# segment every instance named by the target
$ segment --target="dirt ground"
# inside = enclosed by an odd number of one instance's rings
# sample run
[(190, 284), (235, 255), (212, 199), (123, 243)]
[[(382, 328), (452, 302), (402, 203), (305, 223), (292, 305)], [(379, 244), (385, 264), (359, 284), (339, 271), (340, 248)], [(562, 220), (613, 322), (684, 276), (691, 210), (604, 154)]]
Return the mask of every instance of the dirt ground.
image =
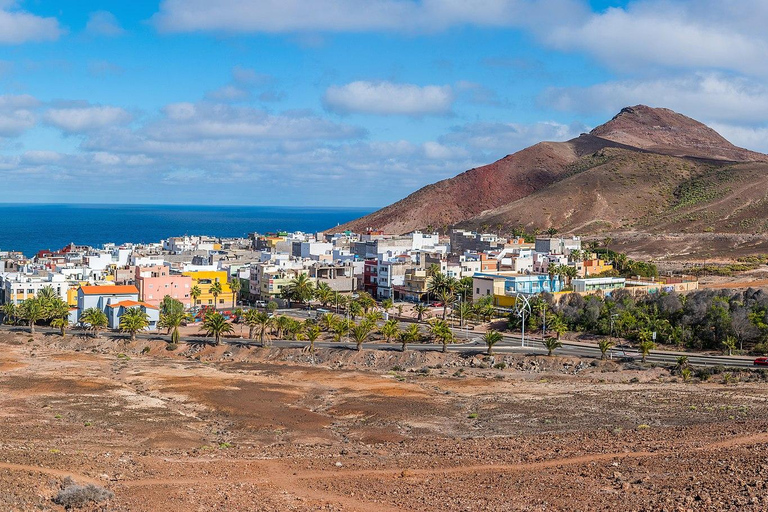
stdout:
[(318, 510), (340, 511), (623, 510), (764, 510), (768, 509), (768, 384), (749, 375), (731, 376), (729, 385), (716, 376), (704, 383), (685, 383), (663, 368), (631, 369), (615, 363), (555, 357), (504, 356), (490, 359), (472, 354), (375, 351), (319, 350), (314, 356), (295, 349), (185, 346), (169, 353), (162, 342), (131, 343), (19, 333), (0, 333), (0, 500), (3, 510), (64, 510), (52, 501), (67, 476), (82, 485), (92, 483), (111, 490), (115, 497), (90, 509), (115, 511)]

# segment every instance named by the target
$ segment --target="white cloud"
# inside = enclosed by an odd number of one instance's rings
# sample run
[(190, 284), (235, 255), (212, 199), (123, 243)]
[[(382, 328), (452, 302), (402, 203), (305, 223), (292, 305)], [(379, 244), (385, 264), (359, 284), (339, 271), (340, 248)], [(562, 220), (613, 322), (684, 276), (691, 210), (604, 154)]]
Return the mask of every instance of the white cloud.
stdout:
[(768, 127), (748, 127), (717, 123), (711, 123), (710, 127), (715, 130), (733, 144), (737, 146), (764, 153), (768, 153)]
[(206, 93), (206, 97), (213, 100), (222, 101), (241, 101), (246, 100), (251, 96), (250, 91), (233, 85), (227, 85), (217, 89)]
[(52, 17), (41, 17), (22, 11), (9, 9), (14, 6), (15, 2), (6, 2), (0, 5), (0, 44), (19, 44), (28, 42), (55, 41), (64, 33), (57, 19)]
[(116, 17), (111, 12), (105, 11), (98, 11), (90, 14), (89, 19), (85, 28), (86, 33), (95, 36), (117, 37), (122, 35), (126, 32), (120, 25)]
[(584, 88), (553, 88), (544, 92), (540, 101), (548, 106), (561, 110), (572, 111), (593, 115), (597, 113), (614, 113), (624, 106), (640, 104), (670, 108), (703, 122), (761, 123), (768, 119), (768, 87), (761, 82), (742, 77), (734, 77), (716, 73), (697, 73), (673, 78), (637, 79), (603, 83)]
[(628, 72), (636, 72), (646, 66), (657, 66), (669, 68), (709, 68), (728, 69), (748, 73), (758, 72), (764, 75), (768, 70), (765, 66), (768, 55), (768, 46), (763, 28), (759, 33), (747, 33), (734, 28), (727, 20), (734, 18), (732, 14), (721, 20), (702, 19), (701, 13), (708, 10), (698, 2), (683, 2), (679, 4), (653, 1), (642, 1), (631, 4), (627, 9), (611, 8), (603, 13), (593, 15), (585, 24), (569, 24), (544, 30), (541, 36), (544, 41), (561, 50), (583, 50), (615, 68)]
[(81, 133), (117, 125), (123, 125), (128, 123), (132, 120), (132, 116), (125, 110), (119, 107), (107, 106), (85, 106), (81, 107), (52, 108), (45, 113), (45, 120), (50, 124), (58, 128), (67, 133)]
[(476, 25), (489, 27), (520, 26), (540, 23), (547, 20), (581, 17), (587, 10), (579, 0), (540, 0), (534, 3), (527, 0), (427, 0), (263, 0), (256, 2), (237, 0), (163, 0), (152, 21), (159, 30), (167, 32), (183, 32), (210, 31), (230, 33), (257, 32), (277, 33), (296, 32), (318, 32), (407, 31), (430, 32), (444, 30), (454, 26)]
[(328, 110), (344, 114), (349, 113), (358, 113), (419, 116), (428, 115), (442, 115), (450, 112), (454, 99), (454, 95), (450, 86), (440, 86), (436, 85), (420, 86), (412, 84), (399, 84), (388, 82), (376, 82), (358, 81), (341, 86), (332, 86), (326, 92), (323, 99), (324, 104)]
[(27, 95), (0, 95), (0, 137), (8, 137), (17, 136), (34, 126), (37, 120), (36, 112), (39, 102), (34, 97)]
[(479, 122), (456, 127), (449, 133), (439, 139), (440, 143), (462, 146), (489, 154), (501, 155), (514, 153), (519, 150), (542, 141), (563, 141), (571, 139), (588, 130), (586, 126), (579, 123), (568, 125), (552, 122), (542, 122), (531, 124)]

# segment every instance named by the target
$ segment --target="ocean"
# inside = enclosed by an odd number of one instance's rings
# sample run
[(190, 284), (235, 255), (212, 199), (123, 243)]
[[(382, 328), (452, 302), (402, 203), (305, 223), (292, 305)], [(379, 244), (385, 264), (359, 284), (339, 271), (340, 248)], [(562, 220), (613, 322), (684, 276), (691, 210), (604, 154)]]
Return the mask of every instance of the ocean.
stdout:
[(234, 206), (127, 205), (20, 204), (0, 204), (0, 251), (20, 251), (31, 257), (40, 250), (57, 250), (71, 243), (101, 247), (104, 243), (157, 242), (167, 237), (189, 235), (207, 235), (219, 237), (243, 237), (252, 232), (296, 231), (313, 232), (333, 227), (372, 212), (373, 208)]

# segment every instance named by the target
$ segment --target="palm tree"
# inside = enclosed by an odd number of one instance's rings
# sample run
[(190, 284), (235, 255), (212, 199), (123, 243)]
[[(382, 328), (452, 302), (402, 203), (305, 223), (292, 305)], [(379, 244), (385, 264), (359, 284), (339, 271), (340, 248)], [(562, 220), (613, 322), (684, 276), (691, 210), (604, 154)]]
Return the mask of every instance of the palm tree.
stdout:
[(218, 346), (222, 335), (234, 332), (234, 328), (232, 326), (221, 313), (215, 312), (211, 312), (206, 315), (201, 326), (201, 330), (205, 331), (207, 336), (213, 336), (215, 340), (214, 345)]
[(326, 313), (321, 316), (319, 320), (319, 327), (325, 331), (331, 331), (338, 320), (338, 316), (333, 313)]
[(273, 325), (273, 317), (270, 317), (268, 313), (257, 311), (252, 316), (252, 317), (249, 321), (249, 325), (253, 325), (258, 332), (259, 336), (259, 342), (261, 346), (265, 346), (265, 341), (268, 337), (267, 329)]
[(292, 301), (296, 301), (305, 304), (312, 300), (314, 293), (314, 286), (308, 274), (302, 273), (294, 277), (283, 289), (282, 296)]
[(483, 336), (483, 340), (487, 346), (487, 355), (493, 355), (492, 349), (494, 345), (503, 339), (503, 335), (501, 332), (491, 329), (486, 332)]
[(61, 336), (65, 336), (65, 331), (69, 324), (69, 319), (70, 309), (68, 304), (57, 296), (51, 303), (49, 307), (49, 314), (48, 316), (51, 320), (51, 326), (55, 328), (59, 328)]
[(189, 319), (189, 315), (185, 312), (176, 310), (177, 311), (171, 311), (167, 313), (161, 313), (159, 318), (158, 327), (163, 328), (167, 328), (171, 338), (171, 343), (178, 344), (180, 337), (179, 328), (183, 323)]
[(453, 292), (450, 288), (444, 288), (439, 291), (438, 296), (443, 305), (443, 311), (442, 320), (446, 320), (447, 308), (449, 303), (453, 302), (455, 296)]
[(94, 332), (94, 337), (98, 339), (100, 330), (106, 329), (108, 325), (108, 319), (105, 313), (101, 310), (97, 308), (88, 308), (81, 314), (80, 323), (86, 325), (88, 329)]
[(363, 314), (368, 314), (369, 310), (376, 306), (376, 302), (370, 294), (366, 292), (360, 292), (358, 295), (357, 302), (363, 310)]
[(556, 335), (556, 339), (560, 340), (561, 336), (568, 330), (567, 326), (563, 320), (559, 315), (554, 315), (548, 323), (547, 328), (550, 332), (554, 332)]
[(242, 288), (242, 282), (237, 276), (233, 276), (229, 281), (229, 285), (232, 292), (232, 306), (233, 310), (236, 306), (237, 300), (238, 295)]
[(364, 321), (359, 324), (351, 328), (351, 338), (355, 341), (357, 350), (361, 351), (363, 343), (367, 341), (370, 335), (373, 330), (373, 326), (370, 322)]
[(22, 302), (19, 309), (20, 317), (28, 322), (31, 334), (35, 334), (35, 323), (48, 317), (48, 313), (41, 300), (33, 297)]
[(655, 347), (656, 346), (654, 342), (650, 340), (643, 340), (638, 344), (638, 348), (641, 354), (641, 361), (644, 363), (646, 360), (646, 358)]
[(319, 282), (315, 290), (314, 294), (317, 301), (321, 303), (322, 307), (327, 307), (330, 303), (334, 301), (336, 293), (329, 287), (327, 283), (323, 282)]
[(363, 308), (361, 304), (356, 300), (351, 300), (347, 307), (349, 315), (353, 321), (354, 320), (363, 313)]
[(130, 341), (136, 341), (136, 333), (146, 328), (149, 324), (149, 318), (145, 311), (138, 307), (125, 309), (120, 318), (119, 327), (121, 332), (126, 332), (130, 333)]
[(383, 314), (379, 311), (377, 310), (372, 310), (365, 314), (365, 320), (371, 323), (375, 324), (383, 318)]
[(422, 322), (425, 313), (428, 312), (429, 308), (424, 304), (419, 303), (415, 305), (413, 309), (417, 314), (417, 322)]
[(349, 331), (350, 323), (347, 319), (340, 319), (334, 323), (331, 329), (333, 333), (333, 337), (334, 341), (338, 342), (342, 342), (343, 339)]
[(399, 332), (398, 322), (394, 319), (386, 321), (380, 329), (381, 334), (384, 336), (387, 343), (391, 342), (391, 340), (397, 337)]
[(192, 299), (193, 306), (196, 311), (197, 307), (197, 304), (198, 300), (202, 294), (202, 291), (198, 285), (195, 285), (191, 287), (190, 292), (190, 296)]
[(392, 299), (388, 298), (386, 299), (385, 299), (381, 302), (381, 306), (387, 314), (388, 315), (389, 314), (389, 310), (394, 306), (394, 303)]
[(299, 321), (292, 318), (285, 317), (289, 319), (288, 320), (285, 327), (285, 331), (291, 340), (297, 340), (299, 335), (303, 328), (303, 324)]
[(610, 339), (603, 339), (598, 342), (598, 347), (601, 353), (601, 359), (606, 359), (606, 355), (609, 350), (614, 346), (614, 342)]
[(209, 293), (213, 295), (214, 299), (214, 309), (216, 309), (218, 304), (217, 298), (223, 291), (221, 283), (217, 280), (211, 285), (209, 289)]
[(16, 322), (19, 314), (18, 307), (14, 302), (10, 302), (3, 305), (0, 309), (3, 313), (3, 323), (10, 325)]
[(403, 331), (399, 331), (397, 335), (401, 343), (401, 351), (405, 353), (408, 343), (414, 343), (418, 341), (421, 337), (421, 333), (417, 324), (410, 324), (408, 328)]
[(313, 354), (315, 353), (315, 348), (314, 344), (321, 332), (319, 326), (312, 324), (305, 326), (304, 335), (309, 342), (310, 343), (309, 348), (310, 353)]
[(548, 356), (552, 356), (553, 352), (558, 348), (562, 348), (562, 344), (558, 338), (549, 337), (545, 337), (542, 343), (543, 343), (544, 347), (548, 350)]

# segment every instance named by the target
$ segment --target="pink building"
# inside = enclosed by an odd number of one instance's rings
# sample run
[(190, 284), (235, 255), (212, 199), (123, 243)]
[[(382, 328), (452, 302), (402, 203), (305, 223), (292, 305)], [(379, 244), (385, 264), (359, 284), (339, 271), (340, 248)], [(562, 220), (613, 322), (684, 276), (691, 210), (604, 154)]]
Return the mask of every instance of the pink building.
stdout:
[(174, 274), (170, 274), (168, 267), (161, 265), (135, 268), (135, 282), (139, 292), (139, 297), (141, 301), (153, 306), (159, 306), (163, 298), (167, 295), (183, 303), (187, 308), (191, 307), (190, 290), (192, 286), (192, 277)]

